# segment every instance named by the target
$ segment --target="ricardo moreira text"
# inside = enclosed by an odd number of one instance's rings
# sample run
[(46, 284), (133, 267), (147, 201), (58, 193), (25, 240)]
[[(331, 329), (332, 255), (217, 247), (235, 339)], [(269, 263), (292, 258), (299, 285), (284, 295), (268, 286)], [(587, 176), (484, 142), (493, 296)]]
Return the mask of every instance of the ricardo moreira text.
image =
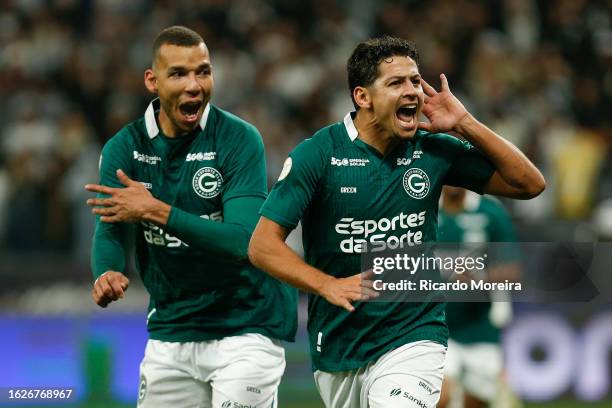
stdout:
[[(417, 271), (428, 271), (441, 270), (452, 271), (460, 275), (466, 272), (477, 274), (484, 271), (486, 267), (485, 263), (487, 255), (476, 257), (445, 257), (420, 255), (415, 257), (407, 254), (396, 254), (392, 256), (374, 258), (371, 271), (376, 275), (380, 275), (388, 271), (397, 271), (406, 272), (413, 276)], [(441, 282), (429, 279), (420, 279), (416, 281), (404, 279), (393, 282), (386, 282), (377, 278), (373, 283), (373, 289), (377, 291), (458, 291), (522, 291), (522, 283), (506, 280), (499, 282), (489, 282), (482, 279), (473, 279), (468, 282), (457, 280), (449, 282)]]

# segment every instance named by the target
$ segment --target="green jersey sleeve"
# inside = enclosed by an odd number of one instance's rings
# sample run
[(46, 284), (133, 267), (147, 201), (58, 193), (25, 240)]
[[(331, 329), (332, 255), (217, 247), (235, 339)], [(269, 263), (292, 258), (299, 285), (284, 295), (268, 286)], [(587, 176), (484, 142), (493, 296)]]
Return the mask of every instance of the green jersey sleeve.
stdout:
[(167, 226), (169, 232), (175, 235), (188, 244), (226, 257), (239, 263), (247, 260), (247, 253), (248, 243), (257, 221), (257, 214), (265, 198), (260, 197), (244, 196), (227, 201), (223, 208), (223, 222), (218, 222), (202, 218), (175, 207), (172, 207)]
[(245, 129), (240, 132), (236, 138), (236, 146), (233, 148), (223, 164), (224, 183), (223, 202), (225, 203), (234, 198), (244, 196), (253, 196), (265, 198), (267, 193), (267, 180), (264, 147), (261, 135), (256, 128), (251, 125), (245, 125)]
[(483, 195), (484, 188), (495, 170), (495, 168), (489, 159), (477, 149), (468, 142), (454, 138), (453, 145), (455, 151), (453, 162), (450, 167), (445, 178), (445, 184), (456, 186), (463, 187)]
[(261, 215), (277, 223), (290, 230), (294, 228), (302, 218), (313, 197), (320, 179), (324, 171), (326, 162), (322, 147), (312, 138), (301, 143), (294, 149), (285, 162), (281, 173), (268, 198), (260, 211)]
[(491, 242), (499, 242), (508, 243), (494, 252), (494, 258), (496, 263), (510, 263), (520, 261), (520, 252), (516, 243), (517, 239), (510, 215), (501, 202), (496, 199), (491, 199), (489, 212), (492, 223), (491, 234)]
[[(121, 272), (125, 272), (125, 263), (129, 234), (132, 229), (131, 225), (120, 223), (105, 223), (100, 221), (100, 217), (96, 215), (95, 228), (92, 244), (91, 269), (95, 280), (104, 273), (110, 270)], [(116, 169), (122, 169), (129, 177), (131, 173), (130, 151), (119, 134), (109, 140), (104, 147), (100, 158), (99, 169), (99, 184), (112, 187), (124, 187), (116, 176)], [(98, 194), (98, 197), (105, 197), (105, 194)]]

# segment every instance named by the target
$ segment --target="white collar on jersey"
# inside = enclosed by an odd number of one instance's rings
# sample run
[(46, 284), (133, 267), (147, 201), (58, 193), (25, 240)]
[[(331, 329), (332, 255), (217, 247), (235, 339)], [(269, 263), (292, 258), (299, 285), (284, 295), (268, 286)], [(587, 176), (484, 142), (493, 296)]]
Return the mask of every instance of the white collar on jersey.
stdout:
[(351, 141), (355, 141), (356, 138), (357, 140), (358, 135), (358, 131), (355, 126), (353, 120), (352, 114), (356, 112), (354, 111), (347, 113), (343, 121), (347, 132)]
[[(149, 104), (146, 110), (144, 115), (145, 123), (148, 135), (150, 139), (155, 138), (159, 133), (159, 129), (156, 122), (155, 111), (160, 108), (159, 98), (156, 98)], [(210, 103), (207, 103), (201, 118), (199, 125), (202, 130), (204, 130), (207, 123), (207, 121), (210, 111)]]
[(464, 208), (468, 211), (475, 211), (478, 207), (480, 204), (482, 196), (478, 194), (469, 190), (466, 193), (464, 200)]

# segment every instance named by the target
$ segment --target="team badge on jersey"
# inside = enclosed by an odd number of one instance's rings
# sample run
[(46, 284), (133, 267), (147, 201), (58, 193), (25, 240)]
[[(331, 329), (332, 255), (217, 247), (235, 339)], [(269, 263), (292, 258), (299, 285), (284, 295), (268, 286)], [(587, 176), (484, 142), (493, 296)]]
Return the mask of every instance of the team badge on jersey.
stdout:
[(210, 167), (203, 167), (196, 172), (193, 178), (192, 185), (195, 192), (201, 197), (209, 199), (218, 195), (221, 189), (223, 179), (220, 173), (217, 169)]
[(407, 170), (404, 174), (403, 179), (403, 186), (407, 194), (411, 197), (417, 199), (421, 199), (425, 197), (428, 193), (430, 189), (430, 182), (428, 177), (426, 173), (422, 170), (418, 168), (412, 168)]

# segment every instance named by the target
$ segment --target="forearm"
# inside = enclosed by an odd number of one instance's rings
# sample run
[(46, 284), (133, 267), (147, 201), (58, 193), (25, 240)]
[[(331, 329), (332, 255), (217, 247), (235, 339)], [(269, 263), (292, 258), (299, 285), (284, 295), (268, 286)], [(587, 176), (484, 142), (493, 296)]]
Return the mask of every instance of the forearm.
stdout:
[(228, 258), (237, 262), (243, 262), (247, 260), (247, 248), (251, 233), (247, 227), (238, 223), (224, 222), (217, 222), (194, 215), (173, 206), (165, 229), (171, 234), (176, 236), (189, 245), (193, 247), (211, 252)]
[(469, 114), (459, 122), (454, 130), (463, 136), (491, 160), (497, 171), (503, 180), (510, 185), (518, 189), (529, 192), (540, 191), (544, 183), (543, 177), (537, 168), (531, 162), (517, 147), (494, 132)]
[(293, 286), (305, 292), (321, 295), (323, 287), (327, 281), (334, 279), (333, 277), (309, 265), (305, 262), (281, 239), (268, 237), (259, 239), (256, 235), (258, 230), (256, 230), (249, 246), (249, 258), (254, 265), (272, 276)]
[(127, 225), (110, 224), (103, 223), (97, 220), (92, 244), (91, 261), (91, 268), (95, 280), (106, 272), (110, 270), (124, 273), (125, 268), (126, 250), (128, 237), (127, 237), (129, 229)]

